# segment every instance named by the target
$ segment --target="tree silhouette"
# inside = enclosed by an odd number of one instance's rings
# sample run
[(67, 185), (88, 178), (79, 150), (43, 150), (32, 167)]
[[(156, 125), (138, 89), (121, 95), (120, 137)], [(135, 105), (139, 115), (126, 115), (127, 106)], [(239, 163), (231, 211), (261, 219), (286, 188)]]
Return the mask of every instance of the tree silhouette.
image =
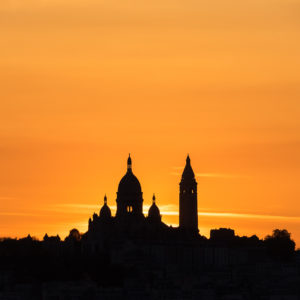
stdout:
[(275, 258), (282, 260), (288, 260), (292, 258), (294, 254), (295, 248), (295, 243), (291, 238), (291, 234), (285, 229), (279, 230), (281, 229), (274, 229), (272, 235), (268, 235), (266, 236), (264, 241), (268, 251), (269, 255)]

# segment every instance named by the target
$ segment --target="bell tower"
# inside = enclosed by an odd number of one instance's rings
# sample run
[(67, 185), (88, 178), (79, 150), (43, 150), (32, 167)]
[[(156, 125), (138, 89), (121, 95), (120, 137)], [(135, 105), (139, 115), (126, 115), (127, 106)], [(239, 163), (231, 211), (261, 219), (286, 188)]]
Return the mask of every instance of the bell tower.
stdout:
[(198, 222), (197, 199), (197, 184), (193, 170), (191, 166), (189, 154), (186, 159), (186, 164), (182, 176), (180, 184), (179, 207), (179, 228), (187, 230), (193, 232), (198, 233)]

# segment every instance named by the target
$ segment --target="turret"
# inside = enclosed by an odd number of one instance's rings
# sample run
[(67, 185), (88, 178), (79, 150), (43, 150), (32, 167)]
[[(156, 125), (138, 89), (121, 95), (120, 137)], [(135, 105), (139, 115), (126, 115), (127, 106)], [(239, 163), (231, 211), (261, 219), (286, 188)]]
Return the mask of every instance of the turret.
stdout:
[(154, 194), (153, 193), (152, 204), (150, 208), (149, 207), (148, 216), (148, 220), (151, 222), (161, 222), (161, 217), (159, 209), (156, 204), (156, 198)]
[(105, 194), (104, 199), (104, 204), (101, 209), (99, 215), (101, 220), (106, 220), (111, 218), (111, 211), (107, 204), (107, 197)]

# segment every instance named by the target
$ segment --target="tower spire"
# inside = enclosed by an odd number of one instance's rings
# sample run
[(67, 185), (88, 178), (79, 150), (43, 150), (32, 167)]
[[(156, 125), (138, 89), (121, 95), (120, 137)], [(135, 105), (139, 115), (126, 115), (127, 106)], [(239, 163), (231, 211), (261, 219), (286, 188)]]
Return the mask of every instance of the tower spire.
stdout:
[(153, 200), (153, 204), (155, 204), (156, 199), (155, 194), (154, 192), (152, 199)]
[(191, 161), (188, 153), (186, 160), (186, 164), (184, 170), (182, 174), (182, 181), (188, 180), (195, 181), (195, 175), (191, 166)]
[(104, 205), (108, 204), (107, 203), (107, 197), (105, 193), (104, 200)]
[(187, 154), (186, 163), (186, 164), (190, 165), (190, 159), (189, 154)]

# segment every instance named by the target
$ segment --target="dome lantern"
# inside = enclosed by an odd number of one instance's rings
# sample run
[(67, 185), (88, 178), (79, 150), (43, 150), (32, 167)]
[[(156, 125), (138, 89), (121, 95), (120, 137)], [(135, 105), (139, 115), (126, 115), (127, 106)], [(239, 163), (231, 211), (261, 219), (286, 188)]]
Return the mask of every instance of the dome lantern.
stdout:
[(127, 171), (132, 171), (132, 161), (130, 156), (130, 152), (129, 155), (127, 162)]

